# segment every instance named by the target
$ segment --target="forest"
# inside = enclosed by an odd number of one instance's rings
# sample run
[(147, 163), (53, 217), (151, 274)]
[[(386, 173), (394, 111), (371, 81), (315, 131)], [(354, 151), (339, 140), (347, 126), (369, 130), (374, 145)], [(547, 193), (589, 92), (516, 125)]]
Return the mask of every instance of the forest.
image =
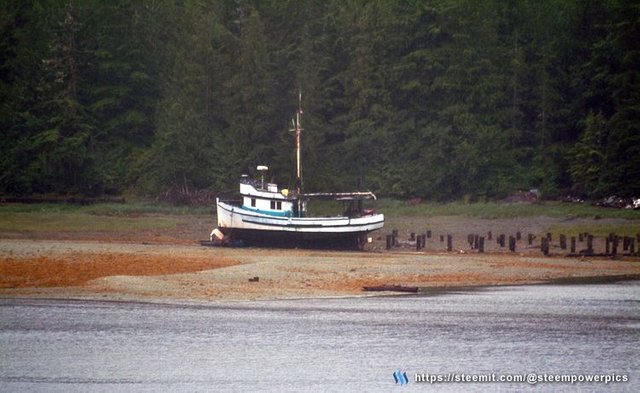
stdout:
[(254, 173), (255, 165), (268, 165), (275, 181), (287, 188), (294, 180), (294, 139), (289, 129), (302, 91), (303, 124), (302, 149), (305, 188), (310, 191), (341, 191), (366, 188), (389, 198), (423, 198), (436, 201), (500, 199), (518, 190), (538, 189), (546, 199), (572, 195), (594, 199), (614, 194), (624, 197), (640, 196), (640, 4), (635, 0), (226, 0), (0, 0), (0, 195), (52, 194), (94, 196), (132, 194), (152, 198), (234, 190), (241, 173)]

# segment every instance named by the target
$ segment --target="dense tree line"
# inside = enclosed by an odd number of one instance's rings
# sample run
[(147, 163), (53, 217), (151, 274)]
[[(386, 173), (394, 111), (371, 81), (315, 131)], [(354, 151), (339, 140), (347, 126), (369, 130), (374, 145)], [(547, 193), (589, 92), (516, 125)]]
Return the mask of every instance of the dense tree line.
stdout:
[(152, 196), (173, 192), (186, 193), (206, 189), (216, 192), (235, 187), (238, 176), (259, 164), (267, 164), (278, 182), (292, 186), (293, 139), (288, 129), (302, 88), (304, 113), (303, 151), (306, 189), (318, 190), (352, 189), (358, 183), (385, 196), (434, 198), (498, 198), (518, 189), (539, 188), (547, 197), (571, 192), (593, 197), (614, 193), (623, 196), (640, 195), (640, 5), (634, 0), (429, 1), (291, 0), (270, 1), (70, 0), (0, 0), (0, 192), (7, 194), (55, 193), (95, 195), (129, 191)]

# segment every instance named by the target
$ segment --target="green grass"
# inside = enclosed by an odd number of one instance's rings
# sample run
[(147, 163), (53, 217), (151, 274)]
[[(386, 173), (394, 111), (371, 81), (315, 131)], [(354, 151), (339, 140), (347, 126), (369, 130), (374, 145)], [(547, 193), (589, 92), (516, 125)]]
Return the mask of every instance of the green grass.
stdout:
[(40, 214), (55, 213), (72, 213), (93, 215), (100, 216), (135, 216), (152, 214), (175, 215), (189, 215), (212, 214), (215, 210), (215, 206), (205, 207), (176, 206), (167, 204), (137, 201), (133, 202), (121, 203), (101, 203), (89, 205), (80, 205), (61, 203), (23, 204), (0, 204), (0, 214), (7, 213), (36, 213)]
[(133, 217), (97, 216), (83, 213), (69, 212), (28, 213), (22, 212), (0, 212), (0, 232), (71, 232), (80, 233), (103, 232), (126, 232), (148, 230), (157, 230), (173, 228), (183, 222), (178, 217), (157, 216), (153, 217)]
[(474, 218), (492, 219), (497, 218), (510, 218), (544, 216), (560, 218), (567, 217), (574, 217), (591, 218), (595, 217), (610, 218), (640, 219), (640, 211), (636, 210), (603, 208), (584, 204), (572, 204), (557, 202), (544, 202), (529, 204), (520, 203), (508, 204), (493, 202), (472, 203), (466, 204), (461, 202), (441, 203), (426, 202), (414, 205), (410, 205), (402, 201), (383, 199), (376, 203), (376, 209), (388, 216), (409, 216), (424, 217), (447, 216), (464, 216)]
[(182, 206), (175, 206), (142, 202), (132, 202), (123, 204), (111, 203), (88, 205), (84, 206), (68, 204), (6, 204), (0, 205), (0, 232), (70, 232), (74, 233), (91, 232), (134, 232), (146, 230), (157, 230), (170, 229), (184, 224), (187, 215), (211, 215), (214, 208), (197, 208)]
[(570, 237), (574, 236), (578, 237), (580, 233), (588, 233), (597, 237), (607, 237), (611, 232), (619, 236), (626, 236), (635, 237), (640, 231), (640, 225), (624, 224), (604, 224), (602, 225), (553, 225), (547, 230), (555, 236), (562, 234)]
[[(456, 202), (444, 203), (426, 202), (414, 205), (410, 205), (403, 201), (388, 199), (382, 199), (374, 202), (367, 201), (364, 207), (371, 207), (390, 217), (397, 216), (429, 217), (444, 216), (462, 216), (474, 218), (510, 218), (544, 216), (560, 218), (569, 217), (594, 218), (594, 217), (609, 218), (640, 219), (640, 210), (616, 209), (598, 207), (585, 204), (572, 204), (557, 202), (543, 202), (531, 204), (516, 203), (508, 204), (493, 202), (470, 203)], [(83, 206), (67, 204), (0, 204), (0, 215), (10, 213), (46, 214), (59, 213), (69, 213), (102, 216), (133, 217), (156, 214), (165, 215), (209, 215), (215, 213), (215, 206), (204, 207), (175, 206), (166, 204), (143, 201), (134, 201), (125, 203), (103, 203)], [(334, 215), (342, 213), (342, 203), (333, 201), (311, 201), (309, 205), (309, 213), (315, 215)]]
[[(66, 204), (0, 204), (0, 232), (104, 232), (158, 230), (174, 228), (189, 221), (188, 216), (193, 215), (209, 216), (215, 213), (215, 207), (198, 207), (178, 206), (140, 201), (135, 201), (122, 204), (108, 203), (83, 206)], [(383, 199), (372, 203), (367, 201), (366, 207), (373, 207), (379, 212), (384, 213), (387, 219), (412, 217), (421, 218), (444, 216), (457, 216), (487, 219), (545, 216), (559, 218), (575, 217), (580, 218), (617, 218), (640, 220), (640, 211), (594, 207), (589, 205), (549, 202), (530, 204), (505, 204), (490, 202), (465, 204), (461, 202), (455, 202), (443, 204), (428, 202), (412, 205), (397, 200)], [(599, 236), (614, 232), (621, 235), (634, 235), (639, 231), (637, 222), (627, 224), (613, 225), (593, 225), (589, 227), (566, 225), (549, 228), (551, 232), (575, 235), (581, 232), (589, 232)], [(314, 215), (336, 215), (342, 213), (342, 204), (334, 201), (312, 201), (309, 206), (310, 213)]]

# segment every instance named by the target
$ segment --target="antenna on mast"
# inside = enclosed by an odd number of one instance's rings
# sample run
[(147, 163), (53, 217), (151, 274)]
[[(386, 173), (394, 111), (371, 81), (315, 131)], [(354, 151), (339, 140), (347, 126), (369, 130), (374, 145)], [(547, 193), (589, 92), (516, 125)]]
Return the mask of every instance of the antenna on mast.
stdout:
[(293, 128), (289, 130), (295, 133), (296, 159), (296, 190), (298, 195), (302, 194), (303, 183), (302, 179), (301, 156), (301, 131), (303, 130), (301, 120), (303, 112), (302, 107), (302, 95), (301, 88), (299, 88), (299, 104), (295, 119), (292, 119)]
[(295, 184), (297, 204), (297, 214), (300, 218), (304, 215), (305, 203), (301, 198), (303, 191), (303, 183), (301, 161), (301, 135), (302, 129), (301, 118), (303, 113), (302, 106), (302, 95), (301, 88), (299, 88), (298, 104), (298, 108), (295, 119), (292, 119), (293, 128), (289, 130), (295, 133), (296, 161), (296, 180)]

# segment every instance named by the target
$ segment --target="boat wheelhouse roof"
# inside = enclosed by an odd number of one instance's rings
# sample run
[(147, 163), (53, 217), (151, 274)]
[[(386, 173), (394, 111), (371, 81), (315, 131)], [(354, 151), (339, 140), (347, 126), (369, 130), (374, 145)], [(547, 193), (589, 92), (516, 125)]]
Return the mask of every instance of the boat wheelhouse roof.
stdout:
[(340, 193), (306, 193), (301, 195), (301, 197), (311, 199), (331, 199), (341, 201), (364, 200), (377, 199), (375, 195), (371, 192), (342, 192)]

